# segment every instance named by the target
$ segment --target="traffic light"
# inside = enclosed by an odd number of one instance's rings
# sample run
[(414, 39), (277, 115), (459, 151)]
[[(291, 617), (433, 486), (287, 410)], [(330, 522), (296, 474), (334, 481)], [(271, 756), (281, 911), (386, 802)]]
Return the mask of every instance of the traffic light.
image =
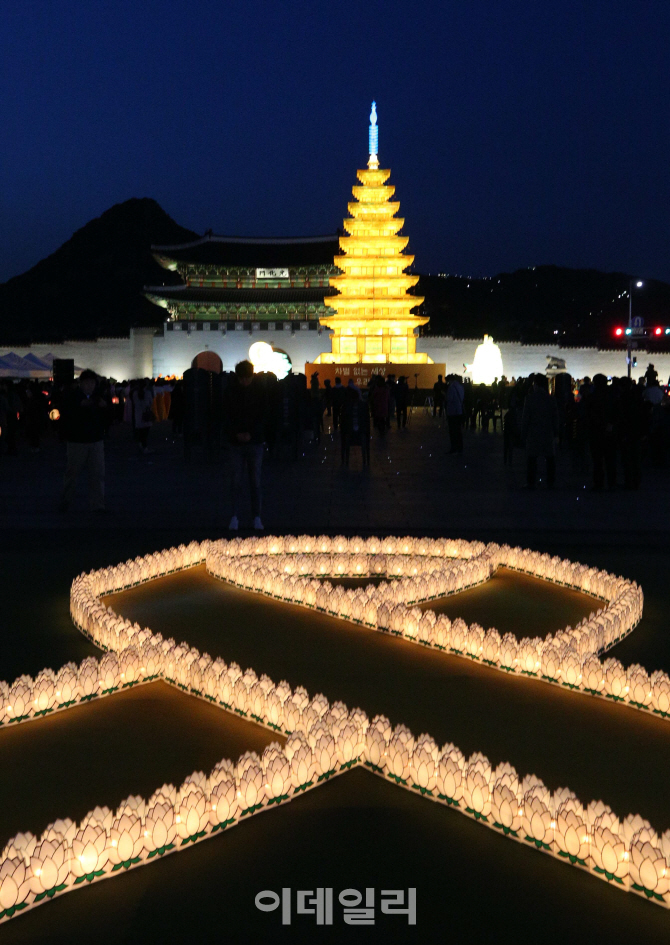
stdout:
[(663, 330), (661, 327), (656, 327), (654, 330), (654, 334), (657, 336), (659, 336), (662, 334)]
[(614, 330), (614, 334), (619, 337), (623, 335), (623, 328), (621, 327), (616, 327)]

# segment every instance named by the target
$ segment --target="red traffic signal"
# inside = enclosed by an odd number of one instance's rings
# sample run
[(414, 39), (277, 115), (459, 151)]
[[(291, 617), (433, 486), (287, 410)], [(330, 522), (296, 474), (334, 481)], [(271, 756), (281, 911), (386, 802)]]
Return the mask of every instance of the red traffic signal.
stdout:
[(615, 336), (622, 336), (623, 334), (623, 328), (621, 327), (616, 327), (614, 331)]

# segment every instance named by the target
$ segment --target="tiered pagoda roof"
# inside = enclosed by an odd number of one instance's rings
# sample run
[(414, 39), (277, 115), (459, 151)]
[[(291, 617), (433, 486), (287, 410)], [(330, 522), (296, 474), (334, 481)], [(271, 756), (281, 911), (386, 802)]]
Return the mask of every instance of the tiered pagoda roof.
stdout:
[(168, 246), (156, 245), (151, 247), (154, 257), (164, 269), (179, 273), (184, 282), (182, 286), (146, 286), (144, 292), (150, 301), (167, 309), (171, 319), (241, 320), (248, 321), (317, 320), (326, 314), (324, 299), (336, 291), (329, 286), (329, 279), (338, 272), (333, 259), (338, 250), (339, 238), (337, 234), (313, 237), (283, 238), (252, 238), (219, 236), (209, 233), (196, 241)]
[(155, 258), (164, 268), (176, 271), (182, 266), (194, 266), (233, 268), (272, 268), (331, 267), (338, 248), (338, 234), (301, 238), (248, 238), (207, 235), (193, 242), (168, 246), (155, 245), (150, 248)]

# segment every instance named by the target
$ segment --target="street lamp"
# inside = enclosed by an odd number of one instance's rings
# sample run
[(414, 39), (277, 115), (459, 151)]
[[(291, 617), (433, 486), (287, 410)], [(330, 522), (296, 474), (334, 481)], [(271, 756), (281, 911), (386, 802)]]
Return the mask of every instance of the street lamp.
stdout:
[(627, 375), (629, 379), (631, 375), (632, 358), (631, 354), (632, 348), (632, 302), (632, 293), (633, 285), (638, 288), (643, 287), (643, 282), (639, 280), (635, 280), (631, 279), (629, 283), (629, 316), (628, 329), (626, 333), (627, 341)]

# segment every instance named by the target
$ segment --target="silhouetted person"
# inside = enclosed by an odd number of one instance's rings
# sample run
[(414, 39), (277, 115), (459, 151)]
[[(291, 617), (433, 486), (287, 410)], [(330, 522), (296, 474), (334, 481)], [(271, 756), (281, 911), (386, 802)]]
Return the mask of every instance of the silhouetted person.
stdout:
[(132, 395), (134, 426), (140, 450), (144, 454), (149, 454), (148, 439), (150, 430), (155, 419), (153, 404), (154, 399), (152, 386), (145, 379), (141, 379)]
[(433, 387), (433, 417), (437, 416), (442, 417), (444, 405), (446, 388), (442, 375), (440, 373), (436, 382)]
[(463, 454), (463, 421), (465, 393), (460, 377), (453, 375), (446, 390), (446, 410), (450, 441), (450, 453)]
[(333, 429), (337, 430), (340, 424), (340, 420), (344, 397), (345, 389), (341, 383), (341, 379), (339, 376), (335, 378), (335, 382), (332, 394), (333, 410)]
[(26, 434), (31, 452), (40, 452), (40, 438), (47, 424), (48, 403), (41, 389), (41, 385), (36, 382), (33, 382), (26, 387), (25, 395), (26, 396), (24, 414)]
[(262, 531), (264, 527), (260, 517), (262, 504), (261, 476), (264, 445), (266, 412), (264, 392), (258, 380), (254, 378), (253, 365), (245, 359), (235, 366), (235, 376), (224, 392), (223, 407), (223, 420), (231, 454), (231, 497), (232, 515), (229, 525), (231, 531), (236, 532), (239, 528), (239, 497), (242, 478), (246, 468), (249, 480), (254, 528)]
[(619, 442), (621, 454), (625, 489), (639, 489), (641, 480), (640, 457), (640, 443), (645, 431), (646, 421), (646, 414), (641, 390), (629, 377), (622, 377), (621, 382), (622, 391), (619, 404), (620, 411), (619, 424)]
[(408, 407), (410, 394), (410, 390), (405, 376), (399, 376), (396, 388), (396, 417), (398, 430), (406, 428)]
[(616, 464), (618, 413), (613, 391), (608, 385), (607, 378), (602, 374), (596, 374), (593, 379), (593, 390), (586, 399), (586, 410), (593, 467), (593, 487), (595, 491), (602, 491), (607, 480), (608, 489), (614, 489), (616, 482)]
[(333, 392), (330, 379), (326, 378), (324, 381), (324, 405), (326, 414), (329, 418), (332, 416)]
[(546, 461), (547, 488), (554, 488), (556, 468), (555, 449), (555, 440), (559, 431), (559, 421), (557, 405), (554, 397), (549, 395), (547, 376), (536, 374), (533, 379), (533, 384), (525, 399), (522, 420), (522, 434), (525, 441), (527, 458), (527, 487), (533, 491), (536, 482), (538, 457), (544, 456)]
[(77, 479), (81, 471), (86, 468), (88, 476), (88, 499), (90, 510), (101, 512), (105, 509), (104, 481), (105, 475), (104, 438), (107, 421), (108, 405), (97, 393), (97, 377), (93, 371), (87, 369), (81, 373), (78, 383), (62, 399), (61, 423), (67, 446), (67, 463), (59, 511), (67, 511), (71, 506)]
[(172, 431), (174, 435), (180, 435), (183, 433), (184, 413), (185, 404), (183, 380), (179, 380), (175, 384), (171, 394), (171, 400), (168, 418), (172, 421)]
[(368, 404), (363, 398), (360, 390), (350, 378), (347, 388), (343, 390), (343, 402), (341, 416), (341, 461), (344, 466), (349, 466), (350, 450), (351, 445), (360, 445), (362, 453), (362, 463), (364, 467), (369, 465), (370, 459), (370, 414)]
[(7, 440), (7, 430), (8, 418), (10, 407), (9, 399), (5, 383), (0, 383), (0, 456), (4, 450), (4, 447)]
[(653, 363), (649, 363), (644, 376), (647, 385), (650, 386), (658, 381), (658, 373), (655, 369)]
[(396, 395), (397, 385), (395, 375), (389, 375), (386, 381), (386, 386), (388, 390), (389, 397), (387, 423), (387, 429), (390, 429), (391, 424), (396, 412)]
[(389, 413), (389, 391), (387, 386), (382, 378), (376, 377), (374, 381), (369, 397), (370, 407), (374, 425), (380, 434), (385, 434), (387, 428), (387, 424)]
[(323, 425), (324, 401), (321, 394), (319, 382), (319, 372), (313, 372), (310, 379), (310, 405), (309, 403), (314, 441), (319, 444)]

